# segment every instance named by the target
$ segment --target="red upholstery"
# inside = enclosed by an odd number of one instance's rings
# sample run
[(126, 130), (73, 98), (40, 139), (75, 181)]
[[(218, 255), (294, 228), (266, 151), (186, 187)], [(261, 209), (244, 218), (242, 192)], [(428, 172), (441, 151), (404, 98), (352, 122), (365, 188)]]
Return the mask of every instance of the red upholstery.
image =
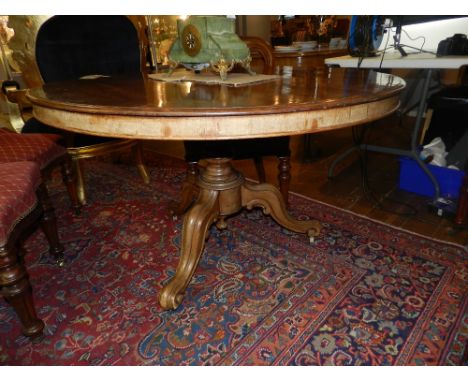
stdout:
[(29, 214), (37, 204), (36, 189), (40, 182), (41, 178), (39, 167), (37, 163), (31, 162), (12, 162), (10, 163), (0, 163), (0, 246), (4, 246), (7, 242), (10, 233), (19, 221)]
[(66, 153), (66, 149), (62, 146), (56, 143), (61, 137), (54, 134), (19, 134), (2, 129), (0, 129), (0, 163), (27, 161), (33, 161), (39, 164), (40, 168), (44, 168), (55, 159)]

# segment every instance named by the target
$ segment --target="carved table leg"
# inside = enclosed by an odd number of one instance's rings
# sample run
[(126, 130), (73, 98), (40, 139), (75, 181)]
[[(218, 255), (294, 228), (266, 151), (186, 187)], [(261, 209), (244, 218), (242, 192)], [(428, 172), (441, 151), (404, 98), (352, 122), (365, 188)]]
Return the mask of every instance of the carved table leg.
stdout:
[(246, 183), (241, 187), (242, 201), (242, 205), (248, 209), (251, 209), (255, 207), (261, 207), (265, 214), (269, 214), (278, 224), (292, 231), (307, 234), (311, 240), (320, 233), (321, 226), (319, 222), (314, 220), (300, 221), (293, 218), (287, 211), (285, 203), (279, 190), (272, 185), (264, 183), (262, 184), (254, 184)]
[(205, 238), (208, 230), (211, 225), (217, 218), (219, 213), (218, 203), (218, 191), (210, 190), (202, 190), (196, 203), (185, 216), (183, 224), (181, 253), (175, 276), (171, 280), (163, 289), (160, 296), (160, 304), (165, 309), (176, 309), (182, 301), (184, 292), (190, 281), (197, 265), (203, 250)]
[(316, 221), (299, 221), (291, 217), (288, 213), (280, 191), (272, 185), (266, 184), (255, 185), (245, 184), (243, 176), (233, 169), (229, 159), (221, 158), (207, 159), (207, 166), (201, 173), (197, 182), (200, 191), (197, 201), (185, 216), (183, 223), (181, 253), (175, 276), (170, 281), (163, 289), (160, 296), (160, 303), (163, 309), (176, 309), (182, 301), (184, 292), (191, 280), (202, 253), (207, 232), (212, 223), (220, 220), (219, 228), (225, 228), (224, 218), (237, 212), (243, 207), (250, 209), (256, 207), (262, 207), (265, 213), (271, 214), (275, 221), (286, 228), (296, 232), (306, 233), (311, 239), (320, 232), (320, 224)]

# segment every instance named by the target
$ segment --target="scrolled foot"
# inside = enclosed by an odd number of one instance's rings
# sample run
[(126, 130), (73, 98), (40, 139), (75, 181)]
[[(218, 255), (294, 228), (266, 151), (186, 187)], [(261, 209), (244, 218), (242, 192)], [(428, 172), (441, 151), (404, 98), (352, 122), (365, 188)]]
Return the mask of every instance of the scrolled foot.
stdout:
[(179, 306), (183, 299), (184, 293), (192, 278), (203, 250), (204, 244), (208, 229), (217, 218), (219, 214), (218, 197), (218, 192), (213, 190), (202, 190), (196, 203), (187, 213), (184, 218), (182, 233), (182, 241), (179, 262), (174, 276), (161, 292), (159, 301), (162, 308), (170, 310), (175, 309)]
[(295, 232), (307, 234), (309, 238), (313, 240), (313, 238), (319, 235), (321, 228), (319, 221), (312, 220), (300, 221), (292, 217), (288, 212), (281, 194), (279, 190), (273, 186), (265, 183), (256, 185), (245, 183), (242, 188), (242, 204), (248, 209), (258, 207), (262, 208), (265, 214), (269, 214), (276, 222), (285, 228)]
[(307, 236), (309, 237), (310, 243), (314, 243), (316, 237), (320, 234), (321, 228), (321, 226), (319, 222), (314, 220), (310, 221), (308, 221), (310, 224), (311, 225), (307, 232)]
[(184, 293), (180, 293), (180, 288), (177, 287), (176, 283), (172, 281), (164, 287), (160, 295), (159, 301), (161, 306), (164, 310), (173, 310), (177, 309), (183, 300)]

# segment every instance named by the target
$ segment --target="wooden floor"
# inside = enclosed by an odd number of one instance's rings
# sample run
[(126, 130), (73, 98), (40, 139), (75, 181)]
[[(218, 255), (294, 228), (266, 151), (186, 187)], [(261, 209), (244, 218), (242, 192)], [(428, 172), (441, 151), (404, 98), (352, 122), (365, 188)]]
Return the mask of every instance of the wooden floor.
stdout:
[[(292, 178), (290, 187), (292, 191), (368, 217), (395, 226), (430, 237), (468, 246), (468, 228), (455, 228), (451, 216), (438, 216), (428, 208), (430, 199), (398, 189), (399, 165), (397, 156), (369, 152), (367, 155), (368, 191), (363, 191), (361, 169), (358, 152), (350, 156), (337, 167), (333, 179), (328, 179), (327, 172), (336, 155), (351, 146), (353, 142), (352, 129), (348, 128), (339, 131), (316, 134), (311, 137), (316, 152), (310, 157), (304, 150), (305, 137), (301, 136), (291, 138), (292, 160)], [(367, 142), (387, 146), (408, 149), (413, 119), (402, 121), (395, 117), (391, 117), (368, 126)], [(146, 143), (148, 148), (165, 154), (183, 158), (183, 146), (181, 142), (160, 142)], [(236, 167), (248, 178), (257, 179), (255, 168), (251, 160), (234, 161)], [(277, 158), (269, 157), (264, 159), (268, 182), (276, 184), (277, 168)]]

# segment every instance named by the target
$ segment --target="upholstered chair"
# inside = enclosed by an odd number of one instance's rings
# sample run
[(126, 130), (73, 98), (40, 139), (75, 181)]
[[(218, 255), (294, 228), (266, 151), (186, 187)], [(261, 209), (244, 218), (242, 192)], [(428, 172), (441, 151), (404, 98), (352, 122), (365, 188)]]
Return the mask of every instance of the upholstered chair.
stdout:
[[(267, 156), (275, 156), (279, 159), (278, 168), (278, 178), (279, 188), (283, 196), (285, 202), (288, 203), (288, 197), (290, 178), (290, 158), (289, 137), (275, 137), (273, 138), (237, 140), (213, 142), (207, 141), (184, 141), (185, 155), (185, 159), (188, 165), (187, 177), (183, 186), (181, 202), (176, 210), (178, 214), (182, 213), (188, 208), (195, 198), (198, 192), (197, 188), (195, 184), (198, 171), (198, 163), (200, 159), (214, 157), (227, 157), (235, 159), (253, 159), (260, 182), (265, 182), (265, 172), (262, 157)], [(275, 70), (275, 66), (273, 52), (271, 45), (261, 38), (246, 36), (241, 38), (246, 43), (250, 50), (253, 60), (253, 64), (259, 64), (252, 66), (254, 70), (260, 71), (264, 74), (273, 74)]]
[(54, 222), (48, 219), (41, 204), (41, 200), (47, 200), (47, 190), (41, 180), (40, 166), (34, 162), (11, 162), (9, 163), (0, 163), (0, 293), (13, 307), (21, 322), (23, 334), (29, 337), (35, 337), (41, 335), (44, 327), (43, 321), (37, 317), (34, 305), (31, 286), (25, 264), (22, 258), (21, 244), (36, 227), (40, 223), (54, 255), (63, 258), (63, 248), (58, 239), (58, 234)]
[[(66, 149), (56, 142), (61, 140), (60, 136), (52, 134), (21, 134), (0, 128), (0, 163), (6, 163), (24, 161), (31, 161), (38, 164), (41, 172), (41, 176), (44, 184), (50, 179), (55, 168), (60, 167), (63, 181), (69, 195), (72, 207), (76, 213), (80, 213), (80, 205), (72, 171), (71, 161)], [(45, 219), (50, 221), (54, 226), (56, 220), (53, 206), (46, 194), (42, 194), (45, 198), (42, 202), (45, 208)], [(61, 264), (64, 260), (58, 257), (57, 262)]]
[[(80, 78), (84, 81), (92, 81), (95, 76), (141, 76), (146, 71), (147, 43), (145, 32), (146, 25), (144, 17), (74, 15), (68, 16), (55, 16), (43, 19), (39, 16), (11, 16), (9, 24), (15, 31), (15, 35), (9, 42), (13, 57), (23, 73), (24, 81), (28, 87), (40, 86), (45, 83)], [(131, 150), (139, 172), (144, 182), (149, 183), (149, 176), (144, 164), (141, 144), (139, 140), (106, 138), (90, 135), (70, 133), (42, 123), (33, 117), (19, 123), (15, 113), (11, 113), (15, 118), (12, 122), (13, 126), (19, 126), (20, 133), (54, 133), (62, 136), (72, 159), (80, 204), (86, 204), (85, 181), (83, 159), (118, 153)], [(28, 103), (23, 91), (18, 93), (15, 84), (9, 83), (5, 90), (9, 101), (15, 102), (27, 111)]]

